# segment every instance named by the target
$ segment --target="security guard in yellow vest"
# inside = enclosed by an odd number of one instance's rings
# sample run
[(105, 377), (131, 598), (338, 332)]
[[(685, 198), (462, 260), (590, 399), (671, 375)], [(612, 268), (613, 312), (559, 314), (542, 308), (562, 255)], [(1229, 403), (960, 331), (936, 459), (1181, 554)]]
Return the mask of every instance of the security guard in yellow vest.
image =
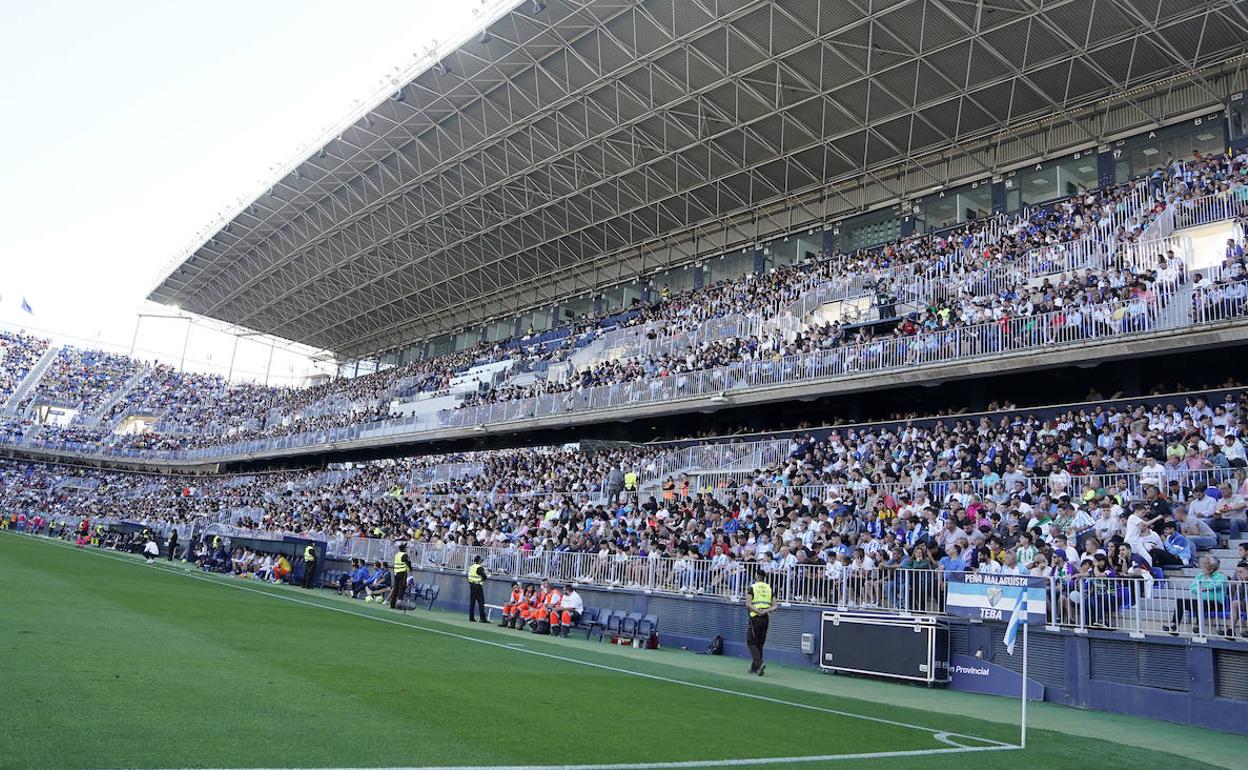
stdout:
[(302, 583), (303, 588), (310, 589), (313, 587), (313, 579), (315, 571), (316, 561), (315, 547), (311, 543), (305, 546), (303, 555), (304, 569)]
[(481, 557), (478, 555), (473, 557), (473, 563), (469, 566), (467, 577), (470, 591), (469, 608), (469, 622), (476, 622), (474, 610), (479, 610), (481, 623), (487, 622), (484, 597), (484, 585), (487, 575), (485, 568), (481, 564)]
[(760, 676), (764, 674), (763, 648), (765, 644), (769, 623), (769, 615), (776, 607), (771, 586), (756, 574), (755, 581), (748, 589), (748, 598), (749, 620), (746, 640), (752, 659), (752, 663), (749, 672)]
[(394, 559), (393, 567), (394, 577), (393, 584), (389, 600), (390, 609), (396, 609), (396, 605), (399, 599), (405, 596), (408, 579), (411, 569), (411, 562), (406, 550), (406, 543), (399, 543)]

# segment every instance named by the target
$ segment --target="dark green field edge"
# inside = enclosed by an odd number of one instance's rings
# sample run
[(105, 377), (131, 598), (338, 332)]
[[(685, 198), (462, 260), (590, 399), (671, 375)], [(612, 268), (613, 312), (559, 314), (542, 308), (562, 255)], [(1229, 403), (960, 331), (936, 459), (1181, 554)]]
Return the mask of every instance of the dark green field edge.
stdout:
[[(107, 552), (74, 553), (71, 546), (42, 540), (40, 553), (59, 553), (46, 564), (27, 568), (26, 580), (88, 598), (74, 626), (79, 634), (108, 633), (108, 618), (96, 628), (89, 616), (120, 602), (119, 622), (151, 627), (139, 636), (180, 643), (184, 676), (223, 677), (231, 687), (248, 687), (243, 677), (255, 677), (256, 689), (297, 687), (302, 677), (333, 683), (333, 692), (351, 704), (352, 689), (337, 680), (355, 651), (347, 649), (346, 660), (307, 660), (291, 682), (273, 680), (270, 643), (293, 644), (291, 637), (346, 634), (366, 648), (372, 642), (387, 650), (397, 641), (407, 661), (358, 669), (359, 684), (385, 679), (389, 669), (419, 668), (422, 657), (468, 681), (440, 681), (436, 670), (412, 681), (421, 701), (441, 697), (438, 707), (394, 716), (398, 724), (389, 723), (384, 700), (403, 693), (372, 695), (354, 700), (380, 729), (376, 741), (351, 718), (325, 718), (320, 728), (297, 721), (266, 731), (262, 713), (241, 740), (277, 740), (276, 751), (254, 746), (242, 751), (227, 737), (198, 737), (195, 722), (205, 714), (194, 702), (182, 704), (195, 715), (180, 714), (178, 703), (162, 703), (154, 724), (114, 724), (129, 753), (107, 750), (109, 723), (94, 725), (90, 738), (100, 750), (48, 751), (47, 736), (31, 730), (0, 754), (0, 767), (353, 766), (412, 764), (560, 764), (836, 754), (948, 747), (933, 740), (931, 732), (956, 732), (960, 745), (984, 745), (978, 738), (1010, 743), (1018, 738), (1016, 728), (1003, 724), (794, 689), (763, 680), (711, 673), (667, 661), (680, 655), (667, 653), (663, 661), (638, 659), (638, 653), (577, 641), (547, 639), (440, 620), (433, 612), (407, 615), (329, 595), (205, 574), (178, 564), (147, 568), (137, 557)], [(1188, 758), (1036, 730), (1031, 732), (1027, 751), (905, 757), (906, 767), (987, 766), (987, 762), (1040, 767), (1095, 756), (1103, 768), (1162, 762), (1171, 767), (1208, 767)], [(265, 642), (240, 650), (261, 665), (222, 673), (210, 652), (194, 664), (183, 657), (195, 644), (195, 634), (186, 633), (187, 612), (193, 625), (207, 613), (228, 638), (241, 632), (233, 626), (254, 613)], [(521, 725), (560, 725), (556, 732), (580, 735), (576, 741), (496, 741), (489, 736), (530, 732), (507, 727), (508, 718)], [(17, 627), (22, 610), (53, 624), (65, 602), (31, 604), (6, 592), (0, 606), (12, 605)], [(152, 730), (195, 749), (190, 753), (140, 750), (134, 745)], [(9, 663), (40, 659), (26, 655), (21, 635), (0, 630), (0, 647)], [(341, 747), (303, 757), (288, 756), (282, 751), (299, 745), (290, 738), (334, 743)], [(473, 709), (500, 723), (482, 725), (484, 737), (465, 742), (459, 723), (474, 722)], [(180, 656), (177, 648), (164, 658), (154, 650), (135, 652), (174, 666)], [(419, 741), (383, 738), (391, 730), (409, 730)], [(205, 700), (205, 688), (193, 683), (183, 690), (193, 699)], [(924, 726), (921, 730), (863, 720), (861, 716)], [(481, 681), (497, 701), (482, 707)], [(0, 540), (0, 554), (19, 539), (15, 535)], [(409, 720), (423, 718), (429, 729), (412, 730)], [(854, 760), (861, 766), (900, 759)], [(336, 722), (348, 740), (334, 740)], [(301, 608), (318, 609), (313, 623)], [(120, 582), (127, 600), (112, 595)], [(107, 704), (108, 687), (94, 695)], [(362, 632), (366, 625), (389, 633)], [(594, 729), (599, 721), (618, 729)], [(440, 730), (455, 740), (436, 740)], [(160, 729), (162, 719), (177, 729)], [(56, 654), (45, 662), (55, 668)]]

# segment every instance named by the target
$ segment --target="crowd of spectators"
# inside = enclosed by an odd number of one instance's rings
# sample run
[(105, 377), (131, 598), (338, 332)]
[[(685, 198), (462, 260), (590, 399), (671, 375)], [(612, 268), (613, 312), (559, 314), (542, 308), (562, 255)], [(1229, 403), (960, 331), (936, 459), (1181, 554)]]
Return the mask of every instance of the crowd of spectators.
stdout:
[[(127, 413), (159, 417), (159, 432), (201, 434), (205, 433), (228, 434), (262, 425), (270, 410), (281, 405), (283, 390), (246, 383), (229, 383), (221, 376), (179, 371), (170, 366), (158, 363), (150, 366), (139, 381), (111, 409), (105, 420)], [(207, 414), (212, 416), (211, 425), (205, 425)]]
[(24, 399), (19, 411), (33, 401), (78, 409), (82, 415), (92, 415), (139, 370), (140, 363), (128, 357), (97, 350), (82, 349), (67, 345), (59, 350), (55, 359), (39, 381), (35, 390)]
[[(794, 265), (761, 277), (745, 276), (659, 304), (632, 321), (647, 324), (647, 337), (684, 332), (718, 313), (738, 312), (745, 306), (776, 308), (816, 285), (837, 282), (878, 294), (882, 319), (892, 326), (799, 320), (791, 324), (766, 325), (753, 336), (693, 341), (684, 348), (645, 351), (628, 359), (593, 362), (562, 379), (482, 391), (462, 401), (461, 407), (507, 402), (542, 395), (576, 392), (603, 385), (651, 381), (732, 364), (779, 358), (878, 340), (882, 331), (896, 339), (993, 322), (1007, 328), (1011, 320), (1035, 318), (1052, 340), (1147, 330), (1171, 293), (1189, 278), (1189, 268), (1173, 251), (1145, 260), (1129, 248), (1156, 215), (1197, 195), (1226, 190), (1244, 180), (1248, 157), (1198, 157), (1170, 165), (1152, 181), (1146, 207), (1137, 216), (1125, 216), (1128, 202), (1139, 202), (1137, 186), (1125, 185), (1076, 196), (1005, 223), (995, 217), (944, 233), (916, 235), (879, 249), (830, 258), (815, 265)], [(1243, 271), (1227, 269), (1228, 280), (1198, 296), (1198, 303), (1218, 302), (1227, 315), (1242, 311)], [(925, 347), (938, 348), (944, 343), (939, 337), (924, 341)], [(1224, 294), (1239, 301), (1227, 304)]]
[(521, 449), (373, 462), (319, 471), (291, 471), (243, 476), (181, 478), (6, 461), (0, 465), (0, 496), (8, 507), (55, 521), (61, 516), (122, 517), (153, 525), (224, 521), (245, 528), (323, 536), (340, 542), (371, 538), (425, 542), (436, 552), (469, 546), (595, 554), (599, 566), (653, 556), (713, 561), (712, 572), (755, 565), (767, 574), (818, 566), (831, 578), (856, 564), (874, 569), (891, 563), (959, 564), (968, 569), (1019, 565), (1034, 574), (1096, 568), (1096, 549), (1106, 550), (1107, 564), (1128, 556), (1140, 571), (1194, 565), (1197, 554), (1247, 530), (1248, 465), (1241, 436), (1248, 414), (1239, 394), (1228, 393), (1216, 404), (1194, 395), (1183, 404), (1089, 405), (1042, 418), (1016, 412), (988, 418), (871, 425), (796, 436), (784, 458), (766, 467), (724, 477), (714, 484), (668, 478), (654, 495), (640, 490), (646, 479), (660, 479), (671, 449), (659, 447), (583, 451), (566, 448)]
[[(686, 389), (695, 374), (713, 370), (725, 389), (735, 384), (724, 366), (760, 363), (762, 373), (788, 376), (817, 365), (820, 371), (856, 371), (886, 362), (927, 360), (957, 353), (1002, 351), (1016, 344), (1042, 344), (1149, 329), (1175, 289), (1190, 279), (1197, 286), (1191, 311), (1194, 318), (1243, 313), (1248, 290), (1241, 243), (1232, 240), (1222, 267), (1195, 274), (1175, 253), (1141, 257), (1130, 245), (1155, 218), (1214, 191), (1237, 195), (1248, 168), (1248, 156), (1197, 156), (1166, 164), (1149, 181), (1090, 191), (1013, 218), (995, 216), (942, 232), (915, 234), (883, 247), (752, 273), (676, 294), (664, 289), (623, 312), (584, 317), (564, 329), (489, 343), (365, 375), (296, 390), (226, 383), (220, 378), (142, 364), (118, 355), (65, 347), (23, 407), (35, 400), (82, 406), (82, 416), (92, 415), (115, 394), (116, 401), (93, 429), (79, 419), (66, 428), (27, 425), (4, 429), (7, 436), (29, 435), (33, 426), (45, 445), (93, 446), (128, 451), (189, 449), (298, 434), (315, 434), (392, 419), (392, 401), (446, 391), (454, 378), (478, 365), (509, 361), (534, 374), (515, 384), (486, 382), (458, 402), (460, 407), (510, 402), (542, 395), (560, 395), (572, 409), (576, 398), (599, 386), (624, 386), (634, 402), (672, 386)], [(788, 306), (831, 285), (844, 290), (841, 296), (876, 296), (877, 317), (865, 322), (792, 316)], [(629, 356), (554, 368), (597, 337), (619, 327), (637, 328), (650, 343)], [(681, 334), (727, 315), (755, 319), (723, 336)], [(139, 434), (115, 435), (110, 421), (137, 412), (156, 418), (153, 428)], [(39, 350), (38, 341), (30, 340), (12, 347), (24, 361)], [(0, 394), (21, 364), (0, 373)], [(141, 371), (133, 387), (123, 394), (116, 390)]]
[(48, 340), (19, 332), (0, 331), (0, 405), (7, 401), (47, 349)]

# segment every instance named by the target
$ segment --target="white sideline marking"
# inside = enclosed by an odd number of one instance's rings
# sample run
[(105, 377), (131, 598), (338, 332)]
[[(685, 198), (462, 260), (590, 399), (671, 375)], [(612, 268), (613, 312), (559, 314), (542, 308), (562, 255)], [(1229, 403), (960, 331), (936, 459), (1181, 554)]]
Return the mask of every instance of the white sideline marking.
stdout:
[(954, 747), (963, 748), (971, 748), (955, 740), (952, 736), (957, 735), (945, 732), (935, 733), (932, 737), (938, 741)]
[(943, 749), (913, 750), (783, 757), (744, 758), (641, 763), (553, 765), (428, 766), (384, 768), (242, 768), (234, 770), (680, 770), (686, 768), (740, 767), (852, 760), (862, 760), (1010, 750), (1019, 750), (1017, 746), (1004, 745), (1000, 746), (966, 747)]
[[(710, 685), (665, 677), (624, 668), (518, 647), (513, 643), (502, 643), (426, 626), (330, 605), (225, 581), (178, 569), (177, 573), (215, 585), (225, 586), (305, 605), (426, 632), (513, 651), (668, 683), (793, 707), (875, 722), (930, 733), (934, 736), (957, 736), (988, 744), (996, 748), (1017, 748), (1010, 744), (971, 735), (951, 733), (924, 726), (849, 712)], [(587, 765), (582, 767), (612, 768), (612, 765)], [(565, 766), (530, 766), (534, 768), (561, 768)], [(621, 769), (644, 766), (622, 765)], [(977, 750), (986, 747), (968, 747)], [(959, 745), (959, 749), (969, 748)], [(583, 766), (566, 766), (571, 768)]]
[[(1020, 746), (967, 734), (949, 732), (928, 727), (721, 687), (667, 677), (515, 646), (511, 643), (498, 642), (313, 601), (280, 593), (284, 589), (264, 590), (183, 570), (158, 561), (156, 565), (166, 572), (187, 577), (214, 585), (233, 588), (299, 604), (503, 649), (647, 679), (766, 702), (930, 733), (934, 739), (952, 748), (783, 757), (643, 763), (559, 765), (469, 766), (435, 766), (396, 768), (325, 768), (316, 770), (676, 770), (683, 768), (785, 764), (1009, 750), (1020, 750)], [(91, 548), (81, 550), (135, 566), (143, 564), (118, 553)], [(955, 741), (954, 737), (964, 738), (990, 745), (982, 746), (966, 746)], [(70, 547), (68, 543), (38, 536), (39, 541)], [(241, 769), (242, 770), (309, 770), (305, 768)]]

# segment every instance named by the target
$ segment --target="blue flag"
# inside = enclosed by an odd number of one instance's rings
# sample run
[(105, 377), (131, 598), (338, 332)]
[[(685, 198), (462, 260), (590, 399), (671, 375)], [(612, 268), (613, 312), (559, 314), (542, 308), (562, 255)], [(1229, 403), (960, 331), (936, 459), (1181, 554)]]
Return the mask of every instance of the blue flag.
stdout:
[(33, 315), (33, 310), (25, 298), (23, 298), (21, 304), (21, 309), (27, 313)]
[(1019, 587), (1013, 610), (1009, 619), (1004, 640), (1008, 652), (1012, 657), (1020, 625), (1027, 622), (1028, 586), (1024, 585)]

